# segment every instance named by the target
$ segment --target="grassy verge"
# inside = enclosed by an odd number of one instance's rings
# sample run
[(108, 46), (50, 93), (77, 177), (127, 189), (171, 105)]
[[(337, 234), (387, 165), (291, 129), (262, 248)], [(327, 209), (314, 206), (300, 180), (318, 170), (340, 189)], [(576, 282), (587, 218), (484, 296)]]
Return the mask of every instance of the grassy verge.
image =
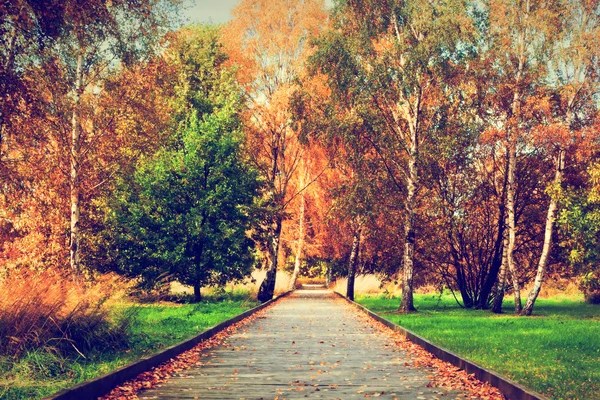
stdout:
[(257, 303), (239, 297), (225, 300), (208, 299), (200, 304), (185, 304), (181, 305), (172, 303), (150, 304), (122, 304), (114, 310), (117, 315), (127, 315), (132, 318), (128, 331), (125, 348), (101, 352), (94, 352), (73, 358), (65, 358), (58, 355), (49, 347), (27, 353), (16, 360), (8, 357), (0, 358), (0, 399), (28, 399), (45, 397), (62, 389), (104, 374), (127, 364), (145, 355), (177, 343), (195, 335), (208, 328), (233, 317), (257, 305)]
[[(498, 315), (485, 311), (460, 309), (451, 296), (417, 295), (414, 300), (419, 313), (404, 315), (395, 313), (400, 299), (372, 296), (359, 297), (357, 301), (369, 309), (441, 346), (549, 397), (556, 399), (600, 399), (600, 306), (583, 303), (583, 299), (563, 298), (540, 299), (536, 304), (533, 317), (518, 317), (510, 313)], [(515, 304), (507, 301), (505, 305), (505, 310), (511, 310)]]

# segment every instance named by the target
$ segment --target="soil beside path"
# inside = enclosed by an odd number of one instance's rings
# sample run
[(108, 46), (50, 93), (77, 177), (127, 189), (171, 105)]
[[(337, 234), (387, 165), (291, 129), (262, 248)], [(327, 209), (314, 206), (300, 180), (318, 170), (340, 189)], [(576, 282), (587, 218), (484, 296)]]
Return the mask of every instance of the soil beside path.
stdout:
[(140, 399), (295, 399), (303, 398), (348, 399), (380, 398), (385, 399), (426, 399), (468, 397), (468, 393), (431, 387), (429, 378), (434, 372), (429, 368), (412, 366), (410, 354), (396, 346), (390, 336), (356, 316), (356, 312), (328, 291), (301, 290), (281, 300), (262, 315), (226, 339), (220, 346), (205, 350), (196, 366), (178, 373), (156, 388), (139, 392)]

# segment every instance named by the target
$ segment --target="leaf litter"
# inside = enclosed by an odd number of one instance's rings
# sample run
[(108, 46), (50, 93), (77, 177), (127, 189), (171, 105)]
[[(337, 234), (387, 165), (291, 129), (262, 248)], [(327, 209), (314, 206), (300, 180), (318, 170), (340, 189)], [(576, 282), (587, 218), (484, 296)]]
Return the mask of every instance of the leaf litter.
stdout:
[[(403, 364), (407, 367), (429, 369), (432, 373), (427, 377), (431, 380), (427, 387), (436, 387), (464, 392), (457, 397), (487, 400), (506, 400), (501, 392), (496, 388), (475, 378), (473, 374), (469, 374), (462, 370), (446, 362), (439, 359), (421, 347), (411, 342), (407, 338), (361, 312), (357, 312), (355, 308), (342, 299), (336, 299), (346, 307), (350, 309), (352, 315), (363, 323), (369, 325), (387, 336), (391, 341), (390, 345), (407, 353), (410, 358)], [(124, 400), (137, 399), (140, 391), (157, 387), (175, 374), (200, 364), (200, 360), (206, 351), (222, 344), (225, 339), (253, 321), (260, 318), (265, 318), (264, 313), (274, 305), (270, 306), (227, 328), (189, 350), (119, 386), (101, 399), (106, 400)], [(365, 398), (378, 397), (385, 393), (371, 393), (365, 394)], [(297, 386), (295, 390), (303, 390)], [(331, 389), (338, 388), (335, 384)]]
[(225, 339), (237, 332), (242, 328), (257, 319), (264, 318), (264, 313), (279, 302), (275, 302), (270, 305), (221, 331), (208, 339), (204, 340), (194, 347), (163, 363), (147, 372), (142, 373), (135, 378), (118, 386), (106, 395), (99, 398), (103, 400), (131, 400), (138, 399), (138, 393), (143, 390), (154, 388), (166, 381), (173, 375), (187, 369), (200, 364), (200, 360), (206, 351), (222, 344)]

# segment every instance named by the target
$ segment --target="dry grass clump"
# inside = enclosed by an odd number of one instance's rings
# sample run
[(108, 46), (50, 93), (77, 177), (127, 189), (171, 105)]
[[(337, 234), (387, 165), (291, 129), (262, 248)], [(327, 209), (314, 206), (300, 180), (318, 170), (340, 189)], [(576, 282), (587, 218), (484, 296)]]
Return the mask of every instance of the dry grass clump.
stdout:
[(83, 356), (84, 352), (92, 348), (111, 347), (124, 340), (127, 326), (127, 318), (116, 318), (111, 311), (111, 303), (123, 298), (127, 288), (116, 275), (102, 275), (93, 282), (87, 282), (64, 271), (50, 270), (39, 272), (25, 270), (12, 273), (0, 279), (0, 354), (17, 357), (29, 350), (44, 348), (64, 355), (74, 352)]
[[(399, 295), (400, 291), (400, 287), (393, 282), (384, 282), (377, 276), (373, 274), (366, 274), (364, 275), (357, 275), (355, 279), (355, 289), (354, 291), (355, 295), (359, 295), (380, 294), (385, 293), (391, 296)], [(332, 289), (346, 296), (347, 282), (347, 278), (338, 278), (333, 284)]]
[[(557, 297), (577, 299), (583, 296), (579, 286), (578, 280), (574, 279), (556, 278), (551, 277), (544, 282), (540, 291), (539, 298), (547, 299)], [(523, 297), (523, 293), (528, 294), (533, 286), (533, 281), (523, 288), (521, 292)]]

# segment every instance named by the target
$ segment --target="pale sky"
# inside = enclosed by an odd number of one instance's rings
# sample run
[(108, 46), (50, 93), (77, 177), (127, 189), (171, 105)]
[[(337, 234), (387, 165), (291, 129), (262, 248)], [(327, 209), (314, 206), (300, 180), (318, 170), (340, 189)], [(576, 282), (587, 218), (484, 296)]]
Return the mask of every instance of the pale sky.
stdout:
[(190, 20), (184, 23), (207, 23), (211, 22), (217, 24), (228, 22), (232, 17), (230, 12), (238, 2), (240, 0), (186, 0), (184, 3), (184, 9), (182, 13), (183, 17)]
[[(185, 20), (184, 23), (213, 23), (218, 24), (228, 22), (232, 17), (230, 12), (238, 2), (240, 0), (185, 0), (182, 14)], [(332, 7), (333, 0), (325, 0), (326, 7)]]

